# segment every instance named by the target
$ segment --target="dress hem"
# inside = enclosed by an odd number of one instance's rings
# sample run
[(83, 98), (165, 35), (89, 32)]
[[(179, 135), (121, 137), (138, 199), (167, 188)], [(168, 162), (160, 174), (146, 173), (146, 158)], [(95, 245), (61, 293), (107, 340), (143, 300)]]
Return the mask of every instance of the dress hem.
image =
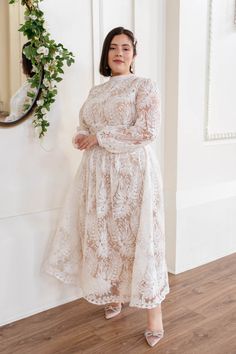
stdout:
[(163, 291), (163, 292), (161, 296), (160, 295), (160, 300), (161, 301), (150, 304), (141, 304), (132, 300), (131, 300), (130, 296), (123, 296), (119, 297), (115, 296), (111, 296), (106, 298), (106, 301), (98, 301), (94, 300), (91, 296), (87, 295), (83, 295), (83, 290), (79, 287), (78, 283), (64, 279), (56, 272), (50, 271), (48, 268), (45, 272), (50, 275), (54, 277), (58, 280), (67, 285), (70, 285), (79, 288), (80, 294), (81, 294), (79, 298), (83, 298), (84, 299), (90, 303), (97, 305), (105, 305), (109, 303), (117, 302), (128, 303), (129, 307), (134, 307), (144, 309), (150, 309), (154, 308), (158, 306), (165, 300), (166, 296), (170, 293), (170, 289), (168, 285)]

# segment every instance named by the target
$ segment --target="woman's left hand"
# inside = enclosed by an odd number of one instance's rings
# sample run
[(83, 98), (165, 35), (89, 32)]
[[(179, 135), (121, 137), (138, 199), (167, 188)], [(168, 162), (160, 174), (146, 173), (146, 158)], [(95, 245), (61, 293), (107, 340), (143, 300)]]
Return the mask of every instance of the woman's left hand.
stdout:
[(98, 143), (96, 135), (87, 135), (89, 136), (84, 136), (76, 140), (77, 145), (80, 150), (85, 150), (90, 148), (96, 145), (98, 145)]

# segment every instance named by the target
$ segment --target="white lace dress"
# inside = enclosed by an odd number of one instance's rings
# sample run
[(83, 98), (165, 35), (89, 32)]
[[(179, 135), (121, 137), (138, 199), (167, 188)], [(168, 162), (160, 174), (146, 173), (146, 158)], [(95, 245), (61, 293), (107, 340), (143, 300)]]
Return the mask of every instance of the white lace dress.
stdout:
[(140, 78), (131, 74), (124, 76), (114, 76), (105, 83), (92, 88), (80, 112), (80, 125), (77, 129), (77, 134), (96, 134), (100, 145), (84, 151), (81, 162), (73, 182), (68, 192), (57, 230), (48, 249), (43, 266), (44, 270), (64, 282), (76, 285), (84, 298), (93, 303), (102, 304), (121, 301), (140, 308), (153, 308), (162, 302), (169, 291), (168, 276), (165, 257), (163, 198), (162, 181), (159, 164), (150, 144), (158, 135), (160, 128), (160, 108), (159, 95), (155, 84), (149, 79)]
[(30, 98), (27, 94), (30, 90), (33, 94), (34, 93), (38, 92), (36, 88), (31, 88), (31, 84), (27, 81), (25, 81), (18, 91), (11, 97), (10, 104), (10, 114), (6, 117), (4, 121), (6, 122), (10, 122), (15, 121), (22, 117), (25, 111), (24, 106), (24, 105), (28, 104), (32, 104), (32, 98)]

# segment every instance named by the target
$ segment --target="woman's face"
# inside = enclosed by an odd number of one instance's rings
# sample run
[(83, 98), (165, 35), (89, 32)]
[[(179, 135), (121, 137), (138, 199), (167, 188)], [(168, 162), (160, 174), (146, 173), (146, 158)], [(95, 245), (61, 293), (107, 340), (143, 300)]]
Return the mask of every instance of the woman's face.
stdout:
[(126, 75), (130, 73), (130, 67), (132, 63), (134, 58), (133, 53), (133, 46), (131, 41), (129, 37), (128, 36), (124, 34), (119, 34), (121, 35), (115, 35), (112, 40), (110, 44), (110, 46), (108, 54), (108, 64), (111, 70), (112, 76), (121, 75)]

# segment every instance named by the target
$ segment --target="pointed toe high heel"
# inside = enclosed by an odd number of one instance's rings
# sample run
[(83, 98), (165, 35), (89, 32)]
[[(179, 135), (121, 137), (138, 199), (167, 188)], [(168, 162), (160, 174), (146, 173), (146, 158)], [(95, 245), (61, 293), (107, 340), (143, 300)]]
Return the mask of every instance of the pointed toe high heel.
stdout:
[(155, 330), (153, 331), (146, 329), (144, 335), (149, 346), (153, 347), (163, 338), (164, 334), (164, 330)]
[(110, 319), (118, 315), (119, 314), (120, 314), (122, 307), (123, 303), (119, 304), (121, 305), (115, 305), (109, 304), (105, 305), (104, 312), (105, 317), (106, 319)]

